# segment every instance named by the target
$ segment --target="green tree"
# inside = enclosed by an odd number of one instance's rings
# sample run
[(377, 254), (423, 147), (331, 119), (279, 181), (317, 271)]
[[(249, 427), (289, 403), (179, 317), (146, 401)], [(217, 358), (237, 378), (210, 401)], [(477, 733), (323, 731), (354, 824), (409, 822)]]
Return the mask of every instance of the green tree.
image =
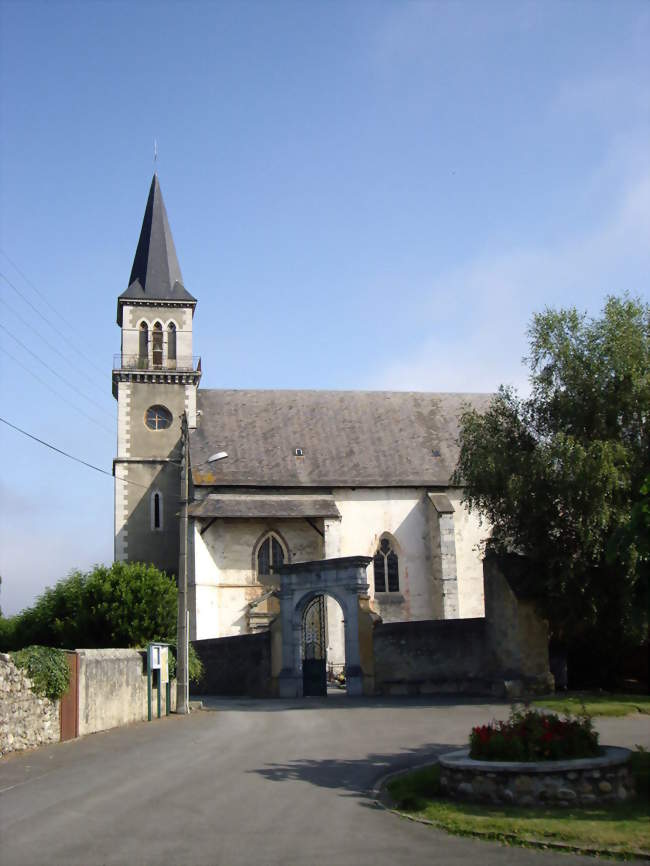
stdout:
[(0, 631), (0, 639), (4, 644), (1, 649), (16, 649), (35, 644), (66, 648), (126, 647), (141, 646), (150, 641), (167, 639), (176, 635), (177, 595), (175, 580), (151, 565), (118, 562), (109, 567), (97, 566), (89, 573), (74, 572), (43, 593), (32, 607), (6, 621), (6, 627)]
[(460, 454), (454, 481), (464, 486), (464, 498), (470, 509), (479, 511), (492, 527), (490, 544), (498, 553), (521, 553), (529, 559), (525, 588), (550, 622), (554, 637), (573, 650), (589, 647), (594, 663), (613, 667), (625, 645), (647, 639), (648, 611), (650, 452), (650, 305), (628, 296), (608, 298), (600, 318), (589, 318), (574, 308), (535, 314), (528, 332), (531, 393), (527, 399), (502, 386), (484, 415), (468, 409), (461, 417)]

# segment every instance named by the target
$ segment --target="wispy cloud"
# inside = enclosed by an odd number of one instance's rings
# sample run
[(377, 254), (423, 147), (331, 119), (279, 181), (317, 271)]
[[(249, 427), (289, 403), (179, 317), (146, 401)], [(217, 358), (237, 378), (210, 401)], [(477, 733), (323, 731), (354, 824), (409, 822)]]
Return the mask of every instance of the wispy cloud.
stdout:
[(60, 500), (54, 501), (44, 488), (33, 494), (2, 483), (0, 490), (3, 503), (10, 503), (12, 508), (5, 508), (0, 527), (0, 572), (2, 579), (0, 590), (0, 607), (4, 615), (13, 615), (32, 603), (36, 596), (75, 569), (87, 570), (97, 562), (110, 562), (112, 558), (111, 516), (109, 503), (100, 508), (91, 486), (73, 500), (79, 507), (87, 498), (83, 513), (66, 512)]
[(110, 547), (110, 536), (106, 535), (104, 540), (91, 551), (87, 548), (93, 545), (78, 545), (75, 551), (71, 553), (72, 540), (69, 534), (43, 531), (35, 544), (33, 529), (15, 526), (4, 538), (1, 565), (2, 580), (0, 606), (4, 615), (12, 615), (32, 604), (35, 597), (77, 568), (88, 571), (96, 562), (111, 563), (112, 551)]
[[(520, 361), (526, 350), (526, 327), (533, 313), (550, 306), (576, 306), (593, 314), (598, 312), (606, 295), (629, 290), (634, 294), (647, 294), (650, 290), (647, 278), (644, 285), (630, 284), (631, 276), (641, 273), (650, 274), (650, 174), (649, 170), (625, 187), (610, 218), (605, 218), (593, 229), (573, 236), (553, 245), (504, 249), (478, 258), (461, 267), (436, 278), (430, 288), (431, 337), (413, 348), (409, 354), (393, 358), (369, 383), (369, 387), (397, 389), (460, 391), (493, 391), (501, 384), (511, 384), (526, 389), (527, 371)], [(437, 314), (438, 299), (443, 299), (447, 316), (447, 322)]]

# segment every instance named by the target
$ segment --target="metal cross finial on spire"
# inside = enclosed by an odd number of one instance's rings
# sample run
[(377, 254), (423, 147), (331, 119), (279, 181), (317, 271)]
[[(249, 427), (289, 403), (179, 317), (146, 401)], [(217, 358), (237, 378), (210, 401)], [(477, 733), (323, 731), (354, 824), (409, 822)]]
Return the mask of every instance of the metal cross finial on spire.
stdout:
[(154, 153), (153, 157), (154, 165), (154, 173), (156, 173), (158, 156), (158, 147), (156, 138), (154, 138)]

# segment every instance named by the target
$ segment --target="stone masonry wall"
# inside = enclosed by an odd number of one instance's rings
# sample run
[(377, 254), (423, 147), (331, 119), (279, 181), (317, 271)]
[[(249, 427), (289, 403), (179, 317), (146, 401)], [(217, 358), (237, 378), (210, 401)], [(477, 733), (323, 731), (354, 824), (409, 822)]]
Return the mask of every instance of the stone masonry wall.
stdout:
[(554, 682), (549, 669), (548, 640), (548, 625), (538, 615), (532, 602), (519, 596), (508, 579), (504, 564), (492, 556), (484, 560), (485, 617), (377, 624), (374, 631), (375, 686), (379, 694), (471, 693), (515, 697), (532, 692), (552, 691)]
[(59, 702), (35, 695), (31, 688), (31, 681), (14, 663), (9, 655), (0, 652), (0, 754), (26, 749), (52, 742), (58, 742), (60, 738)]
[(380, 623), (375, 626), (374, 635), (375, 688), (378, 693), (388, 695), (407, 695), (441, 693), (472, 693), (483, 694), (492, 692), (493, 675), (487, 664), (485, 626), (485, 620), (478, 618), (397, 623)]
[[(604, 758), (580, 759), (576, 761), (499, 764), (461, 759), (451, 766), (445, 761), (453, 755), (442, 756), (440, 770), (440, 782), (443, 792), (451, 798), (476, 802), (514, 804), (527, 807), (544, 805), (575, 806), (587, 806), (630, 799), (635, 795), (634, 779), (629, 764), (629, 754), (627, 750), (608, 747)], [(464, 750), (454, 755), (466, 754)]]
[(234, 696), (268, 697), (273, 695), (271, 676), (271, 632), (267, 631), (257, 634), (192, 641), (193, 645), (205, 668), (205, 675), (199, 684), (190, 684), (192, 694), (210, 694)]

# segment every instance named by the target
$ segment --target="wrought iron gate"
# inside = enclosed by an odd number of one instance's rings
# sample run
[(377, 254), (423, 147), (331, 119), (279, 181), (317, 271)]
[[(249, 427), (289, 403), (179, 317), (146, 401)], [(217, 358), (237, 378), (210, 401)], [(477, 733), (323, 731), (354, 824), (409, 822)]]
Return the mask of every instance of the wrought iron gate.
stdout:
[(326, 672), (326, 615), (325, 598), (322, 594), (314, 598), (307, 606), (303, 616), (302, 645), (303, 669), (303, 696), (327, 696)]

